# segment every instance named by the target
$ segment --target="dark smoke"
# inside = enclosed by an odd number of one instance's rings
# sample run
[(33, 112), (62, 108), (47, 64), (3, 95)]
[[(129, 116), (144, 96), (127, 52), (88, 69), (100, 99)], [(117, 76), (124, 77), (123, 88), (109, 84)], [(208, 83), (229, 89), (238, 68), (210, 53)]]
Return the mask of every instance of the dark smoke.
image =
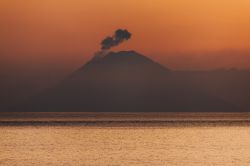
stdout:
[(106, 50), (110, 49), (110, 48), (118, 45), (124, 41), (130, 39), (132, 34), (125, 29), (123, 30), (124, 29), (120, 29), (116, 30), (114, 35), (112, 36), (114, 37), (110, 37), (110, 36), (105, 38), (101, 43), (102, 47), (101, 48), (102, 50)]

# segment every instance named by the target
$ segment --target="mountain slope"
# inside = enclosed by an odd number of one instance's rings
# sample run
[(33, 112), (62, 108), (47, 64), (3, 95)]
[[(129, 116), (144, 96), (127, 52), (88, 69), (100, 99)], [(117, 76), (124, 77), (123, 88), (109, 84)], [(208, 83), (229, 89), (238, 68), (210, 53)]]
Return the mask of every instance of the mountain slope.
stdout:
[(124, 51), (120, 52), (112, 52), (103, 57), (94, 58), (62, 82), (57, 86), (40, 95), (33, 98), (24, 110), (29, 111), (84, 111), (86, 112), (97, 111), (118, 112), (123, 111), (127, 112), (131, 111), (140, 112), (146, 112), (151, 111), (160, 112), (169, 111), (173, 112), (178, 111), (184, 112), (187, 111), (191, 112), (233, 111), (237, 111), (237, 108), (226, 102), (216, 97), (204, 93), (197, 89), (193, 85), (178, 81), (173, 73), (173, 72), (148, 58), (133, 51)]

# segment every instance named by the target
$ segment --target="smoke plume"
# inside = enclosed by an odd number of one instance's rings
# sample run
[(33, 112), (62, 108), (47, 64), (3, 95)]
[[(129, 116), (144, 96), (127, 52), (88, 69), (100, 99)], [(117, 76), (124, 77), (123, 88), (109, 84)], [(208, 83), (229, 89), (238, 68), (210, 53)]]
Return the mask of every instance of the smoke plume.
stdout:
[(116, 30), (114, 35), (111, 37), (109, 36), (104, 39), (101, 43), (101, 47), (102, 51), (107, 50), (108, 50), (113, 47), (118, 45), (123, 42), (123, 41), (128, 40), (130, 39), (132, 34), (128, 31), (125, 29), (120, 29)]

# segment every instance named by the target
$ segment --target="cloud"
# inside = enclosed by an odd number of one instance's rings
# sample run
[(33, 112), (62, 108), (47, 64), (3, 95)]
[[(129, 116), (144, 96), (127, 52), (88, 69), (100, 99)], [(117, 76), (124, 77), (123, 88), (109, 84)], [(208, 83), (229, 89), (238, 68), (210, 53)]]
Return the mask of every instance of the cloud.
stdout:
[(109, 36), (102, 40), (101, 45), (101, 49), (103, 50), (107, 50), (115, 46), (117, 46), (122, 43), (122, 42), (130, 39), (132, 35), (128, 30), (124, 29), (119, 29), (115, 31), (115, 34), (111, 37)]

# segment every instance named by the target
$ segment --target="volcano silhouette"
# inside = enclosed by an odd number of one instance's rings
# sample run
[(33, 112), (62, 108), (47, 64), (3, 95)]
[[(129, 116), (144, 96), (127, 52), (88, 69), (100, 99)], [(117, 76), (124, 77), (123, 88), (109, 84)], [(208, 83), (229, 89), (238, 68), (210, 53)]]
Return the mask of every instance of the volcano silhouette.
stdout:
[(197, 89), (193, 86), (184, 82), (178, 81), (179, 80), (171, 70), (138, 53), (134, 51), (123, 51), (119, 52), (111, 52), (103, 57), (95, 57), (59, 84), (56, 86), (39, 95), (34, 97), (25, 108), (25, 111), (61, 111), (74, 112), (78, 111), (87, 112), (166, 112), (186, 112), (237, 111), (234, 106), (214, 96), (211, 96)]

